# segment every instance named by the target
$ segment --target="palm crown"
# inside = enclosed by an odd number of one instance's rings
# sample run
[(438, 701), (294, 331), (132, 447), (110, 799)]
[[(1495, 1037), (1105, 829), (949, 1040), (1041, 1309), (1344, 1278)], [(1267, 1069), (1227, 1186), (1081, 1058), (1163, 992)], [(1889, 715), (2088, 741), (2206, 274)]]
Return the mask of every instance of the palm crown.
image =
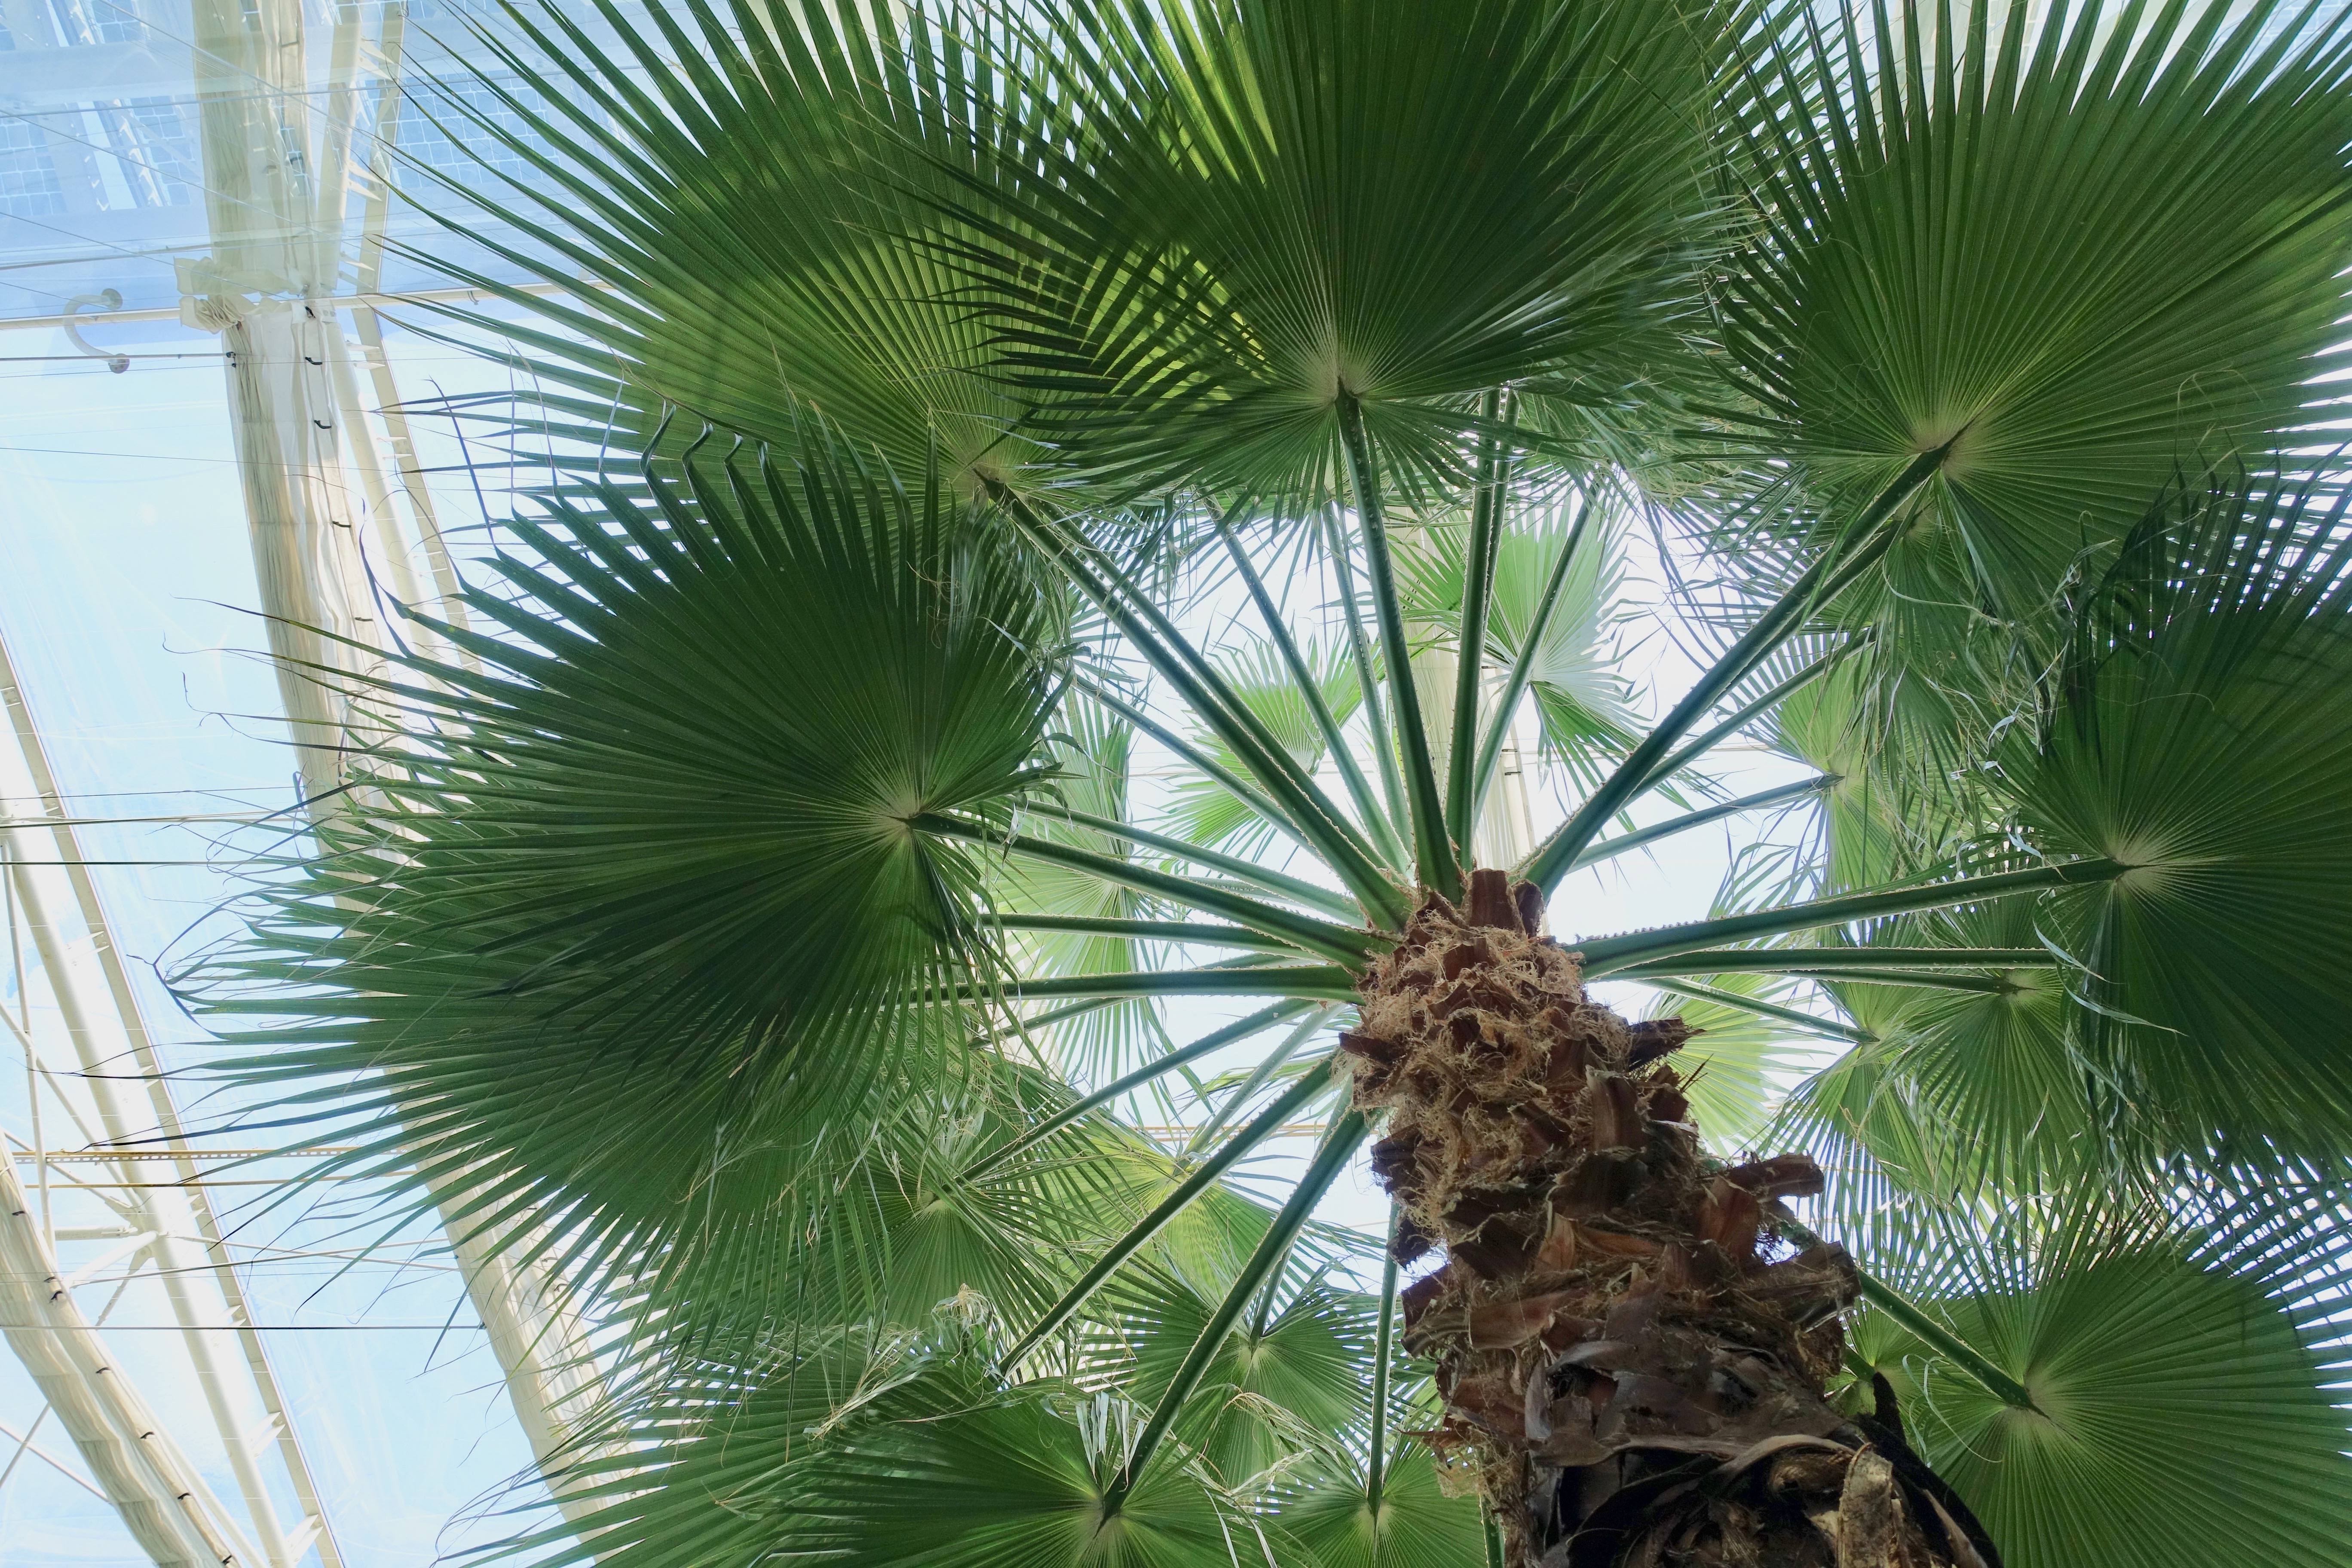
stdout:
[[(2340, 470), (2321, 447), (2352, 245), (2352, 26), (2324, 6), (1775, 6), (1562, 0), (1219, 0), (885, 14), (692, 0), (600, 34), (525, 8), (501, 135), (530, 173), (480, 199), (525, 237), (504, 259), (567, 293), (478, 279), (544, 324), (515, 331), (539, 390), (491, 417), (553, 466), (460, 605), (413, 612), (421, 640), (352, 684), (352, 788), (314, 810), (318, 848), (197, 986), (250, 1048), (234, 1069), (353, 1130), (348, 1156), (583, 1293), (604, 1400), (542, 1463), (568, 1510), (559, 1560), (732, 1565), (812, 1552), (855, 1563), (2328, 1563), (2352, 1523), (2326, 1352), (2352, 1101), (2341, 1030), (2352, 920), (2352, 620)], [(1621, 931), (1581, 869), (1713, 823), (1757, 844), (1704, 919)], [(1570, 805), (1556, 830), (1521, 844), (1502, 797), (1525, 712)], [(1315, 1215), (1365, 1149), (1398, 1206), (1383, 1254)], [(1645, 692), (1627, 616), (1681, 638), (1696, 673)], [(1264, 1205), (1233, 1178), (1304, 1124), (1310, 1152)], [(1739, 795), (1720, 749), (1745, 737), (1805, 771)], [(1651, 985), (1675, 1016), (1626, 1024), (1581, 988), (1603, 977)], [(1170, 1002), (1228, 998), (1238, 1020), (1179, 1043)], [(1139, 1126), (1182, 1109), (1173, 1153)], [(1637, 545), (1675, 582), (1645, 601)]]

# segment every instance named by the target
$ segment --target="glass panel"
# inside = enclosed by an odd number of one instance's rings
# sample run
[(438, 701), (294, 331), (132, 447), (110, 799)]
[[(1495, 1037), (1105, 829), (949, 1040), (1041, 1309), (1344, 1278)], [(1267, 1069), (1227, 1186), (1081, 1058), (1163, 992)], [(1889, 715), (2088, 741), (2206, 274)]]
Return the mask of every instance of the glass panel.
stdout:
[[(393, 241), (446, 239), (423, 209), (450, 199), (424, 172), (476, 179), (490, 142), (469, 113), (512, 125), (514, 113), (462, 71), (481, 50), (468, 25), (503, 26), (500, 8), (477, 0), (422, 0), (408, 6), (397, 157), (378, 148), (387, 7), (240, 0), (0, 0), (0, 628), (136, 1000), (194, 1144), (218, 1152), (283, 1148), (288, 1134), (249, 1124), (205, 1076), (222, 1055), (174, 998), (168, 980), (233, 926), (225, 910), (298, 831), (296, 771), (268, 647), (222, 336), (181, 322), (184, 288), (207, 291), (215, 223), (268, 230), (245, 172), (210, 169), (196, 65), (205, 11), (252, 27), (300, 16), (307, 76), (297, 88), (234, 74), (213, 90), (284, 109), (280, 121), (319, 163), (348, 119), (352, 171), (331, 290), (360, 288), (362, 231), (373, 215)], [(419, 1566), (514, 1528), (483, 1512), (545, 1495), (528, 1476), (532, 1458), (483, 1330), (433, 1217), (402, 1220), (357, 1183), (330, 1184), (273, 1204), (271, 1184), (315, 1160), (205, 1159), (204, 1187), (345, 1564)], [(126, 1247), (118, 1165), (71, 1156), (107, 1135), (70, 1027), (16, 908), (16, 952), (0, 949), (0, 1013), (24, 1032), (0, 1031), (0, 1126), (67, 1272), (88, 1270), (70, 1293), (226, 1512), (250, 1537), (259, 1530), (153, 1258)], [(344, 430), (334, 519), (364, 535), (365, 594), (388, 593), (400, 565), (432, 582), (379, 407), (387, 399), (501, 389), (505, 370), (383, 319), (383, 375), (347, 313), (330, 318), (346, 340), (362, 415)], [(0, 1555), (14, 1568), (126, 1568), (149, 1562), (16, 1357), (0, 1352)], [(408, 461), (461, 554), (478, 544), (482, 510), (448, 420), (416, 417)], [(304, 1513), (234, 1333), (215, 1325), (231, 1415), (259, 1436), (266, 1510), (289, 1524)], [(383, 468), (404, 559), (392, 561), (356, 459), (363, 438)], [(447, 283), (394, 251), (378, 256), (385, 291)], [(0, 826), (19, 861), (58, 858), (47, 833)], [(371, 205), (373, 169), (393, 175), (394, 201)], [(89, 935), (69, 907), (52, 918), (84, 948)], [(338, 53), (339, 22), (371, 46)], [(520, 178), (521, 160), (496, 153), (490, 166)], [(359, 61), (341, 96), (336, 61)], [(321, 379), (320, 407), (345, 422)], [(168, 1185), (178, 1167), (140, 1166)]]

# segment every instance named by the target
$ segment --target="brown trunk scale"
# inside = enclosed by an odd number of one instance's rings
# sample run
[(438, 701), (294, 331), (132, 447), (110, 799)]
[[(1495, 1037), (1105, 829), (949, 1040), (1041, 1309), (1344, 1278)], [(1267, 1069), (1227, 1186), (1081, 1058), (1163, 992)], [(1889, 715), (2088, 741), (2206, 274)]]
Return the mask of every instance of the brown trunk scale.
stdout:
[(1360, 1026), (1340, 1037), (1358, 1107), (1391, 1112), (1371, 1165), (1402, 1210), (1393, 1249), (1405, 1265), (1442, 1247), (1445, 1263), (1401, 1292), (1405, 1347), (1433, 1361), (1445, 1417), (1428, 1437), (1451, 1475), (1474, 1486), (1502, 1527), (1508, 1568), (1999, 1568), (1998, 1556), (1967, 1508), (1911, 1451), (1882, 1381), (1876, 1415), (1849, 1417), (1829, 1405), (1823, 1387), (1844, 1351), (1840, 1314), (1857, 1294), (1853, 1260), (1834, 1245), (1797, 1253), (1768, 1228), (1779, 1198), (1820, 1192), (1822, 1173), (1801, 1153), (1725, 1167), (1705, 1157), (1671, 1057), (1692, 1033), (1678, 1018), (1631, 1024), (1585, 997), (1580, 956), (1543, 936), (1537, 889), (1483, 868), (1473, 875), (1466, 912), (1426, 893), (1401, 943), (1361, 984)]

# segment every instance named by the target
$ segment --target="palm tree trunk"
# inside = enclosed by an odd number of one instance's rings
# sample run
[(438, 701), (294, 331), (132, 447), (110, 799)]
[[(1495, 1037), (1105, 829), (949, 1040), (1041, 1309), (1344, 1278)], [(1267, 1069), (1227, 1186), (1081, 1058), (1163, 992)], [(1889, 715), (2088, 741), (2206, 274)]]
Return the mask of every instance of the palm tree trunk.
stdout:
[(1853, 1261), (1834, 1245), (1797, 1252), (1765, 1228), (1768, 1203), (1821, 1190), (1822, 1173), (1802, 1154), (1723, 1168), (1705, 1158), (1672, 1058), (1691, 1032), (1677, 1019), (1630, 1025), (1584, 995), (1579, 956), (1540, 935), (1541, 900), (1533, 886), (1478, 870), (1463, 912), (1428, 893), (1399, 945), (1363, 982), (1360, 1028), (1341, 1037), (1360, 1107), (1391, 1112), (1373, 1170), (1404, 1210), (1394, 1247), (1406, 1266), (1442, 1247), (1445, 1261), (1402, 1292), (1406, 1347), (1434, 1361), (1446, 1415), (1428, 1438), (1456, 1481), (1475, 1488), (1501, 1526), (1511, 1568), (1999, 1568), (1997, 1554), (1964, 1505), (1909, 1449), (1884, 1387), (1875, 1416), (1848, 1417), (1828, 1405), (1823, 1385), (1844, 1352), (1840, 1314), (1857, 1292)]

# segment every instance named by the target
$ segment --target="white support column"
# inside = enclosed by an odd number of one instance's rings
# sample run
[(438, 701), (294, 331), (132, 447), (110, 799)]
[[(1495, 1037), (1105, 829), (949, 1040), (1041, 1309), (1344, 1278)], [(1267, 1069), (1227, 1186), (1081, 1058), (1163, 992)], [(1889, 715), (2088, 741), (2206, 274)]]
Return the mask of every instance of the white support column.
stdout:
[[(453, 1247), (472, 1301), (484, 1324), (502, 1371), (520, 1425), (543, 1469), (558, 1454), (567, 1452), (574, 1424), (592, 1410), (604, 1390), (593, 1366), (582, 1363), (586, 1338), (569, 1293), (545, 1267), (518, 1268), (509, 1260), (503, 1244), (517, 1239), (510, 1235), (467, 1237), (452, 1232)], [(608, 1500), (576, 1498), (557, 1489), (554, 1500), (568, 1521), (578, 1523)]]
[(268, 635), (306, 798), (321, 799), (339, 785), (345, 737), (341, 703), (331, 685), (352, 662), (352, 642), (374, 643), (374, 606), (352, 586), (359, 575), (352, 508), (339, 463), (337, 412), (331, 384), (330, 325), (305, 303), (268, 305), (226, 328), (231, 415), (247, 500), (250, 541), (268, 626)]
[[(1518, 716), (1516, 712), (1505, 734), (1496, 783), (1473, 833), (1476, 863), (1486, 866), (1511, 867), (1522, 862), (1537, 847)], [(1498, 699), (1498, 689), (1487, 692), (1489, 704)], [(1530, 699), (1522, 699), (1522, 710), (1532, 703)]]
[[(366, 174), (366, 199), (356, 258), (353, 298), (347, 302), (390, 452), (419, 542), (427, 557), (444, 619), (462, 629), (468, 626), (468, 612), (459, 597), (460, 584), (424, 474), (384, 342), (376, 309), (384, 241), (394, 185), (393, 154), (404, 102), (404, 85), (405, 6), (402, 0), (388, 0), (375, 54), (381, 74), (375, 139)], [(347, 416), (355, 437), (365, 437), (368, 429), (353, 390)], [(460, 657), (469, 668), (477, 664), (468, 653)]]
[[(207, 260), (181, 264), (194, 319), (220, 331), (226, 354), (231, 419), (271, 651), (306, 797), (321, 798), (337, 787), (345, 737), (333, 678), (351, 667), (349, 642), (373, 643), (374, 630), (353, 528), (356, 510), (343, 479), (327, 334), (334, 326), (302, 300), (336, 291), (341, 210), (333, 236), (320, 235), (320, 149), (349, 144), (349, 131), (314, 137), (309, 120), (310, 74), (299, 0), (194, 0), (194, 70), (214, 251)], [(337, 56), (356, 60), (356, 20), (349, 21), (352, 43)]]
[[(403, 6), (385, 5), (383, 36), (371, 50), (349, 5), (341, 11), (323, 85), (308, 79), (298, 0), (194, 0), (215, 256), (189, 275), (218, 287), (184, 308), (183, 317), (219, 331), (231, 352), (230, 387), (261, 600), (307, 797), (320, 818), (339, 808), (345, 715), (340, 695), (302, 670), (354, 671), (387, 642), (368, 588), (356, 500), (342, 480), (346, 443), (395, 593), (464, 626), (457, 574), (425, 487), (373, 305), (338, 300), (348, 189), (361, 184), (367, 199), (355, 269), (356, 293), (373, 297), (393, 181), (385, 143), (397, 123)], [(487, 1330), (535, 1460), (551, 1471), (603, 1389), (586, 1352), (587, 1336), (560, 1274), (542, 1263), (516, 1267), (505, 1256), (511, 1237), (474, 1237), (459, 1219), (451, 1237), (469, 1296)], [(351, 309), (359, 353), (436, 592), (420, 597), (352, 359), (337, 310)], [(362, 161), (350, 132), (363, 63), (381, 73), (376, 142)], [(324, 121), (314, 139), (297, 109), (312, 86), (323, 86)], [(557, 1492), (558, 1505), (574, 1520), (593, 1507)], [(297, 296), (256, 304), (247, 292)]]

